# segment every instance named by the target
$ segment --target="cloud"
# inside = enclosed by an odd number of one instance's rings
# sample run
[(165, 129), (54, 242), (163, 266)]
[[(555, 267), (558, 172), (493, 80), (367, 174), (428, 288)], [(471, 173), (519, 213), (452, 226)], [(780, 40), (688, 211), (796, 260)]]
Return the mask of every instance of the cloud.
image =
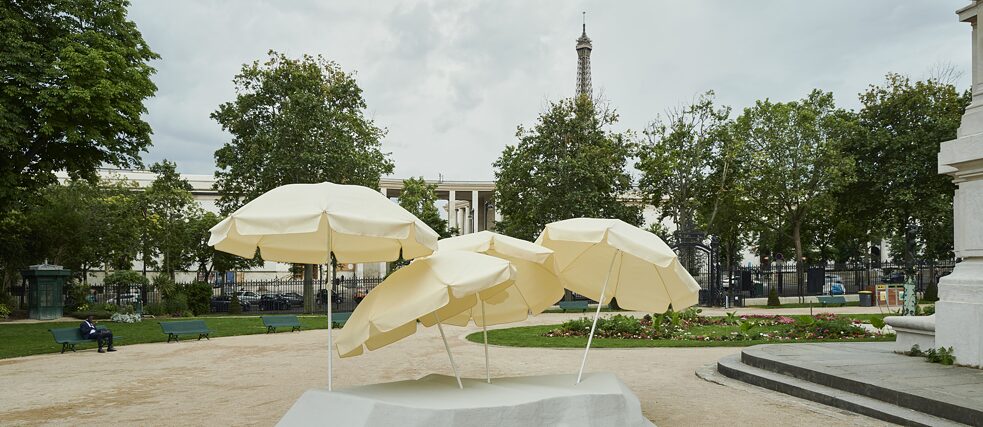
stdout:
[(894, 71), (922, 79), (937, 64), (951, 64), (962, 73), (959, 88), (969, 87), (970, 26), (958, 22), (954, 13), (966, 0), (829, 0), (821, 2), (692, 0), (684, 2), (438, 1), (385, 2), (251, 1), (177, 2), (134, 2), (129, 13), (161, 60), (155, 62), (158, 96), (148, 101), (148, 118), (154, 130), (154, 146), (145, 158), (150, 162), (165, 158), (176, 161), (184, 173), (213, 173), (213, 152), (231, 138), (208, 116), (221, 103), (234, 99), (233, 77), (245, 63), (263, 59), (270, 48), (293, 56), (321, 54), (354, 73), (367, 98), (369, 116), (389, 131), (383, 143), (396, 162), (395, 177), (442, 175), (453, 180), (486, 180), (494, 177), (491, 165), (507, 144), (514, 144), (517, 124), (532, 125), (548, 100), (571, 96), (574, 89), (576, 59), (575, 40), (580, 34), (581, 11), (588, 11), (588, 35), (593, 39), (592, 70), (594, 91), (601, 91), (622, 116), (618, 128), (639, 130), (667, 108), (690, 101), (694, 95), (713, 88), (721, 101), (739, 111), (759, 99), (789, 100), (803, 97), (814, 87), (833, 92), (841, 106), (857, 108), (857, 93)]

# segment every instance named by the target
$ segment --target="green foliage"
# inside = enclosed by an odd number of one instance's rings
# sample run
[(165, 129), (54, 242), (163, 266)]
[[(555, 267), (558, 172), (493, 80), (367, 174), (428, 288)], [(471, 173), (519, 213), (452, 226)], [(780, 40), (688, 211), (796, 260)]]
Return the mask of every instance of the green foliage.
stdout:
[(778, 295), (777, 290), (773, 285), (769, 290), (767, 302), (767, 306), (772, 307), (777, 307), (781, 306), (781, 301)]
[(144, 306), (144, 314), (148, 315), (157, 316), (161, 316), (168, 313), (167, 312), (164, 305), (160, 303), (149, 303)]
[[(158, 176), (141, 195), (144, 207), (144, 230), (143, 259), (145, 263), (157, 266), (159, 270), (173, 278), (176, 270), (187, 269), (195, 259), (197, 244), (201, 239), (200, 230), (191, 226), (191, 221), (203, 215), (203, 211), (193, 197), (191, 185), (177, 172), (175, 163), (164, 160), (151, 166), (150, 170)], [(154, 255), (160, 258), (159, 262), (154, 259)]]
[(857, 209), (851, 215), (861, 219), (872, 232), (902, 239), (911, 224), (920, 224), (915, 234), (921, 254), (912, 253), (900, 243), (893, 252), (901, 255), (910, 264), (917, 255), (936, 260), (952, 258), (952, 202), (955, 186), (949, 177), (938, 173), (938, 151), (940, 142), (954, 139), (963, 113), (971, 98), (968, 91), (961, 93), (951, 84), (934, 79), (914, 82), (902, 75), (888, 74), (883, 85), (871, 85), (866, 92), (860, 94), (861, 109), (859, 113), (860, 123), (865, 130), (865, 137), (851, 141), (846, 150), (857, 160), (857, 174), (865, 178), (842, 191), (845, 203)]
[(212, 294), (212, 290), (211, 286), (203, 282), (193, 282), (193, 283), (186, 285), (183, 290), (186, 296), (188, 307), (195, 316), (198, 316), (209, 312)]
[(240, 315), (242, 312), (242, 308), (239, 300), (237, 294), (233, 293), (231, 297), (230, 302), (228, 313), (231, 315)]
[(11, 312), (11, 310), (4, 304), (0, 304), (0, 319), (7, 319)]
[(88, 310), (86, 311), (70, 312), (66, 314), (68, 317), (72, 317), (78, 319), (85, 320), (90, 314), (93, 318), (98, 320), (103, 319), (110, 319), (113, 313), (109, 311), (103, 310)]
[(921, 300), (925, 302), (936, 302), (939, 300), (938, 295), (938, 286), (937, 282), (933, 280), (929, 283), (924, 292)]
[(618, 198), (632, 189), (632, 178), (625, 170), (627, 161), (633, 150), (629, 135), (611, 132), (607, 129), (617, 122), (617, 113), (596, 106), (589, 98), (581, 96), (575, 99), (566, 99), (550, 104), (532, 129), (518, 128), (516, 135), (519, 140), (518, 144), (508, 146), (494, 163), (496, 179), (496, 207), (504, 218), (496, 229), (504, 234), (533, 241), (546, 223), (577, 217), (617, 218), (638, 226), (642, 221), (640, 206), (626, 204)]
[(874, 328), (878, 329), (882, 329), (884, 328), (886, 324), (883, 318), (881, 317), (875, 317), (870, 319), (870, 323)]
[(64, 290), (65, 294), (64, 306), (64, 310), (69, 312), (76, 311), (80, 311), (82, 307), (86, 305), (86, 298), (89, 294), (89, 287), (83, 284), (77, 279), (74, 278), (66, 282)]
[(955, 361), (955, 357), (953, 354), (953, 347), (941, 347), (939, 348), (932, 348), (925, 352), (925, 356), (928, 362), (935, 363), (939, 363), (945, 365), (952, 365)]
[(751, 337), (750, 331), (757, 326), (757, 322), (752, 321), (748, 320), (744, 320), (739, 323), (739, 331), (742, 336), (746, 339), (750, 339)]
[(921, 315), (929, 316), (935, 314), (935, 306), (936, 305), (932, 304), (931, 305), (919, 306), (918, 307), (921, 311)]
[[(399, 205), (414, 215), (430, 227), (439, 234), (441, 238), (446, 238), (451, 236), (451, 232), (448, 228), (447, 221), (441, 218), (437, 207), (435, 203), (437, 199), (436, 190), (437, 184), (427, 184), (425, 180), (422, 176), (418, 178), (403, 179), (403, 188), (398, 198)], [(481, 207), (475, 207), (476, 210)]]
[(726, 315), (723, 321), (727, 324), (735, 325), (740, 323), (740, 319), (736, 311), (734, 312), (729, 312), (725, 313)]
[(914, 344), (909, 351), (905, 353), (906, 355), (913, 356), (923, 356), (924, 352), (921, 350), (919, 345), (918, 344)]
[(668, 217), (682, 229), (700, 229), (719, 236), (728, 260), (733, 260), (744, 245), (741, 225), (747, 207), (736, 178), (742, 171), (739, 170), (742, 145), (735, 142), (731, 136), (730, 107), (717, 107), (714, 102), (714, 93), (710, 91), (700, 96), (693, 104), (667, 111), (664, 118), (658, 118), (649, 125), (645, 132), (646, 141), (639, 148), (637, 169), (643, 173), (638, 186), (646, 201), (661, 213), (660, 221)]
[(154, 289), (161, 294), (162, 299), (167, 299), (181, 292), (180, 290), (174, 282), (169, 276), (163, 274), (159, 274), (152, 279)]
[(165, 312), (170, 315), (178, 317), (190, 315), (192, 314), (189, 309), (187, 296), (182, 292), (177, 292), (168, 297), (164, 297), (162, 300)]
[(381, 176), (392, 172), (394, 167), (387, 154), (381, 151), (381, 139), (384, 134), (365, 114), (366, 103), (353, 75), (345, 72), (335, 63), (320, 57), (305, 56), (296, 60), (270, 50), (266, 62), (245, 64), (233, 80), (237, 95), (235, 100), (221, 104), (210, 116), (232, 135), (231, 141), (215, 152), (217, 188), (220, 193), (219, 205), (223, 213), (229, 213), (268, 190), (285, 184), (329, 182), (377, 187)]
[(771, 244), (776, 246), (778, 236), (790, 237), (795, 249), (795, 260), (800, 260), (804, 254), (802, 231), (810, 219), (822, 214), (831, 203), (833, 193), (854, 180), (854, 160), (843, 148), (846, 142), (858, 134), (860, 129), (854, 114), (836, 107), (832, 94), (814, 90), (807, 97), (797, 101), (778, 103), (769, 100), (757, 101), (755, 105), (746, 109), (734, 122), (733, 137), (742, 146), (740, 162), (750, 173), (742, 174), (738, 180), (747, 200), (754, 200), (749, 206), (748, 217), (764, 237), (773, 236)]
[(103, 282), (105, 286), (112, 288), (122, 287), (122, 289), (129, 290), (131, 287), (147, 285), (149, 284), (149, 280), (140, 273), (132, 270), (119, 270), (121, 271), (116, 271), (106, 276)]
[(24, 200), (37, 189), (55, 182), (54, 171), (65, 170), (73, 177), (94, 178), (96, 168), (106, 165), (128, 167), (140, 164), (140, 153), (150, 146), (151, 126), (142, 118), (147, 111), (143, 102), (157, 91), (150, 77), (155, 72), (148, 62), (159, 57), (148, 46), (132, 21), (127, 20), (127, 2), (123, 0), (57, 0), (46, 2), (6, 2), (0, 14), (0, 43), (3, 47), (2, 73), (4, 82), (0, 95), (0, 171), (0, 217), (5, 216), (16, 202)]

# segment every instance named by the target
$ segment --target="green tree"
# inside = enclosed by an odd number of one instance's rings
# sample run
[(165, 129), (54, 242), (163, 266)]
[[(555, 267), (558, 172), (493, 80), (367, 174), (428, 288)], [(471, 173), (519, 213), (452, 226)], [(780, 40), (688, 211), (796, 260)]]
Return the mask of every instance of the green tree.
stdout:
[(597, 107), (589, 98), (582, 96), (574, 99), (565, 99), (551, 104), (531, 130), (518, 126), (517, 132), (518, 144), (508, 146), (494, 163), (496, 179), (496, 207), (502, 214), (504, 220), (495, 227), (504, 234), (525, 239), (534, 239), (547, 223), (575, 217), (617, 218), (638, 226), (642, 221), (641, 206), (627, 204), (618, 198), (632, 190), (632, 179), (625, 169), (627, 160), (634, 149), (627, 135), (607, 130), (617, 121), (618, 115), (613, 111)]
[(730, 134), (729, 107), (717, 107), (714, 102), (714, 93), (710, 91), (698, 97), (693, 104), (667, 111), (664, 118), (657, 118), (645, 131), (646, 140), (639, 148), (639, 161), (636, 167), (643, 174), (638, 185), (646, 201), (659, 211), (661, 220), (670, 217), (680, 230), (699, 230), (718, 235), (725, 250), (726, 265), (730, 266), (743, 245), (741, 224), (744, 205), (737, 179), (741, 145), (735, 142)]
[[(954, 86), (932, 79), (912, 83), (908, 77), (889, 73), (883, 85), (872, 85), (860, 97), (862, 107), (859, 113), (860, 123), (866, 131), (865, 137), (853, 140), (846, 148), (857, 161), (857, 174), (862, 178), (844, 191), (858, 209), (854, 216), (863, 219), (870, 229), (903, 243), (906, 231), (913, 229), (927, 259), (947, 259), (952, 257), (952, 200), (955, 188), (949, 177), (938, 174), (937, 158), (940, 143), (955, 138), (963, 113), (971, 98), (969, 92), (959, 93)], [(917, 253), (913, 253), (900, 244), (898, 248), (908, 266), (912, 265)]]
[[(211, 115), (233, 138), (215, 153), (216, 165), (216, 186), (220, 195), (218, 205), (224, 214), (230, 213), (245, 203), (274, 188), (287, 184), (329, 182), (377, 187), (381, 176), (392, 172), (394, 167), (387, 153), (381, 152), (381, 140), (385, 132), (365, 115), (366, 103), (353, 75), (345, 72), (334, 62), (305, 55), (298, 60), (270, 50), (266, 63), (245, 64), (233, 80), (237, 93), (236, 99), (222, 104)], [(312, 266), (305, 266), (305, 307), (308, 312), (313, 312)]]
[(741, 181), (751, 208), (749, 217), (760, 229), (773, 232), (790, 231), (799, 275), (798, 283), (802, 285), (803, 229), (809, 219), (830, 202), (833, 193), (852, 181), (854, 174), (854, 159), (842, 150), (845, 142), (860, 132), (854, 115), (835, 106), (832, 94), (814, 90), (805, 99), (784, 103), (775, 103), (768, 100), (760, 101), (748, 108), (736, 119), (733, 131), (735, 139), (744, 145), (742, 162), (749, 172), (741, 175)]
[(0, 73), (3, 81), (0, 93), (0, 217), (12, 211), (12, 205), (42, 187), (56, 182), (54, 171), (64, 170), (74, 177), (95, 178), (95, 168), (107, 164), (123, 168), (140, 164), (140, 155), (150, 144), (151, 127), (141, 116), (147, 112), (143, 102), (157, 91), (150, 77), (156, 71), (147, 63), (159, 57), (148, 46), (132, 21), (127, 20), (128, 2), (120, 0), (7, 1), (0, 11)]
[(237, 92), (236, 100), (222, 104), (210, 116), (232, 135), (232, 140), (214, 153), (217, 165), (216, 186), (220, 193), (218, 204), (224, 214), (230, 213), (246, 202), (276, 187), (287, 184), (329, 182), (377, 187), (381, 176), (393, 172), (393, 164), (386, 153), (381, 152), (381, 139), (385, 134), (365, 114), (366, 105), (363, 95), (352, 74), (344, 72), (336, 63), (306, 55), (299, 59), (292, 59), (270, 50), (268, 60), (260, 65), (259, 61), (244, 65), (233, 81)]
[[(164, 160), (151, 166), (150, 170), (158, 175), (142, 195), (145, 209), (148, 244), (144, 246), (149, 251), (144, 253), (144, 262), (156, 264), (159, 270), (174, 280), (176, 270), (187, 269), (195, 259), (195, 242), (201, 237), (194, 235), (189, 223), (195, 217), (201, 215), (201, 209), (191, 193), (192, 187), (176, 170), (176, 163)], [(157, 256), (160, 260), (154, 260), (151, 255)]]
[(429, 226), (440, 235), (441, 238), (446, 238), (451, 236), (451, 232), (448, 228), (447, 220), (441, 219), (436, 203), (437, 197), (436, 192), (437, 184), (428, 184), (422, 176), (418, 178), (411, 178), (403, 180), (403, 188), (398, 198), (399, 205), (414, 215)]

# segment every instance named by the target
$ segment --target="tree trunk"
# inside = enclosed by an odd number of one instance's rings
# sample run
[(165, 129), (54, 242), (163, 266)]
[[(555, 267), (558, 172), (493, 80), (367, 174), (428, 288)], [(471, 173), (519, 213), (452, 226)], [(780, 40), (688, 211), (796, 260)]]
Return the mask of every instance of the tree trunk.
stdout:
[[(303, 281), (304, 303), (304, 309), (305, 313), (310, 314), (314, 313), (315, 309), (315, 297), (313, 287), (313, 265), (309, 264), (304, 265)], [(331, 304), (330, 293), (329, 291), (328, 303)]]
[(804, 270), (803, 253), (801, 239), (801, 220), (795, 220), (793, 228), (793, 239), (795, 244), (796, 258), (796, 271), (798, 291), (800, 303), (804, 303), (803, 290), (803, 274)]

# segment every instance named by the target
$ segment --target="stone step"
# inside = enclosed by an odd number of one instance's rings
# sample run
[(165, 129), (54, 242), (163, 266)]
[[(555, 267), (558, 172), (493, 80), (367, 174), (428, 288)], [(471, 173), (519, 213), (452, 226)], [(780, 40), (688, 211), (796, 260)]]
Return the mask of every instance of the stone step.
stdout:
[(864, 415), (905, 426), (965, 426), (966, 424), (935, 416), (866, 396), (818, 384), (805, 380), (749, 365), (742, 362), (740, 355), (732, 355), (719, 360), (717, 367), (718, 372), (726, 376), (746, 383)]
[[(741, 354), (741, 362), (746, 365), (852, 394), (878, 400), (894, 406), (906, 408), (933, 416), (971, 425), (983, 425), (983, 411), (981, 409), (952, 403), (946, 396), (936, 396), (923, 392), (912, 392), (887, 382), (873, 382), (868, 378), (851, 377), (849, 373), (832, 370), (827, 371), (814, 366), (792, 363), (768, 351), (774, 348), (760, 347), (748, 347)], [(898, 365), (896, 375), (901, 376), (907, 375), (906, 365)], [(920, 359), (898, 356), (900, 358), (925, 366), (925, 362)]]

